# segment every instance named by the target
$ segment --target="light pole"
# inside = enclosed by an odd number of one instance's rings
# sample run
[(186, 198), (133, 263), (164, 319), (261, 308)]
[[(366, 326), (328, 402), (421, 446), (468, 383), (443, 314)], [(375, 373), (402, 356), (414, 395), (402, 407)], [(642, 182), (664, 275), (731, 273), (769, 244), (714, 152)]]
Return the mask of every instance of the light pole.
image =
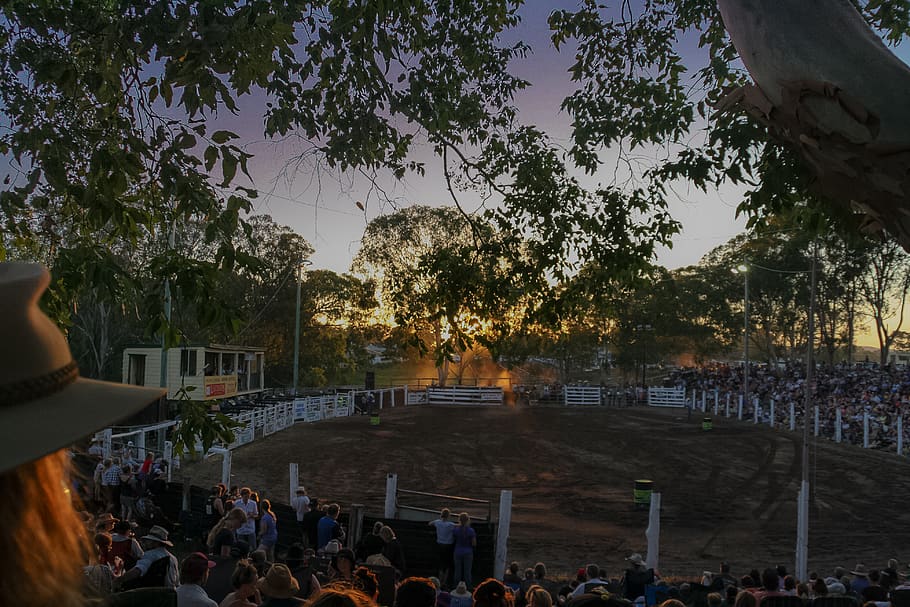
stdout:
[(304, 267), (312, 263), (308, 260), (301, 260), (296, 267), (297, 273), (295, 319), (294, 358), (293, 356), (293, 378), (292, 395), (296, 397), (299, 377), (299, 355), (300, 323), (301, 291), (302, 273)]
[(749, 355), (749, 268), (748, 259), (744, 263), (737, 266), (733, 272), (744, 275), (744, 359), (743, 394), (743, 408), (747, 407), (749, 398), (749, 366), (750, 362)]

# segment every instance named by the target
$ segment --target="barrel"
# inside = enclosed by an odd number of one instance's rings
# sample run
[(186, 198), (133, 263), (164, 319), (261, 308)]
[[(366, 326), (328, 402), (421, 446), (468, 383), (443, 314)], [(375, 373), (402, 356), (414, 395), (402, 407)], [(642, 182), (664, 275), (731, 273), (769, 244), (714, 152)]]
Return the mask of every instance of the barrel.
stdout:
[(703, 419), (702, 426), (702, 430), (705, 431), (709, 431), (713, 429), (713, 422), (711, 417), (706, 417), (704, 418)]
[(380, 416), (376, 415), (374, 415), (370, 417), (370, 425), (373, 426), (379, 426), (380, 424)]
[(642, 507), (650, 505), (653, 486), (653, 480), (641, 479), (634, 482), (634, 503), (636, 507)]

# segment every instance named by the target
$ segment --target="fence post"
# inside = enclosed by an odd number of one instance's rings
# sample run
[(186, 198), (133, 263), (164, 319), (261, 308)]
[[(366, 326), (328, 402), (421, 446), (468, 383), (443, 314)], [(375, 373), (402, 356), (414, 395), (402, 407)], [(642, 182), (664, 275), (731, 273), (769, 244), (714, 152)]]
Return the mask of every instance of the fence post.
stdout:
[(162, 456), (167, 463), (167, 478), (168, 482), (172, 482), (173, 456), (173, 443), (170, 441), (165, 441)]
[(714, 393), (714, 416), (717, 416), (718, 412), (719, 404), (719, 390), (715, 388)]
[(773, 428), (775, 425), (775, 412), (776, 402), (773, 398), (770, 401), (770, 409), (769, 426)]
[[(409, 390), (409, 386), (405, 384), (404, 389), (404, 406), (408, 406)], [(394, 400), (392, 406), (394, 407)]]
[(349, 519), (348, 530), (345, 539), (346, 548), (354, 549), (362, 537), (363, 533), (363, 521), (365, 510), (364, 504), (355, 503), (351, 505), (351, 511)]
[(841, 441), (842, 430), (841, 417), (841, 412), (840, 407), (836, 408), (835, 431), (835, 442), (840, 443)]
[(863, 447), (867, 449), (869, 448), (869, 418), (868, 411), (864, 411), (863, 418)]
[(758, 424), (759, 420), (759, 409), (757, 400), (753, 402), (753, 422), (754, 424)]
[(897, 418), (897, 454), (901, 457), (903, 454), (903, 437), (902, 420), (903, 416), (901, 411)]
[(738, 401), (738, 420), (742, 421), (743, 415), (743, 396), (739, 394)]
[(381, 411), (383, 405), (385, 392), (384, 390), (380, 390), (379, 395), (379, 407)]
[(502, 490), (500, 495), (499, 512), (494, 568), (494, 575), (497, 579), (501, 579), (504, 574), (508, 557), (507, 548), (509, 533), (512, 504), (512, 492), (509, 490)]
[(814, 408), (814, 436), (817, 437), (819, 436), (820, 428), (819, 407), (816, 405)]
[(397, 515), (396, 509), (397, 485), (397, 475), (393, 473), (388, 473), (387, 477), (384, 516), (385, 519), (394, 519)]
[(111, 458), (112, 454), (112, 431), (109, 427), (103, 431), (102, 436), (102, 443), (103, 457), (106, 459)]
[(728, 418), (730, 417), (730, 404), (731, 394), (727, 393), (726, 397), (725, 412), (725, 417)]
[(701, 408), (703, 413), (707, 412), (706, 411), (706, 391), (702, 390), (701, 401)]
[(295, 497), (296, 493), (296, 489), (299, 485), (299, 468), (297, 463), (289, 463), (289, 494), (288, 503), (290, 503), (290, 500)]
[(222, 483), (227, 487), (231, 487), (231, 464), (232, 454), (229, 449), (225, 448), (223, 451), (222, 470)]
[(795, 405), (793, 401), (790, 401), (790, 430), (795, 432)]

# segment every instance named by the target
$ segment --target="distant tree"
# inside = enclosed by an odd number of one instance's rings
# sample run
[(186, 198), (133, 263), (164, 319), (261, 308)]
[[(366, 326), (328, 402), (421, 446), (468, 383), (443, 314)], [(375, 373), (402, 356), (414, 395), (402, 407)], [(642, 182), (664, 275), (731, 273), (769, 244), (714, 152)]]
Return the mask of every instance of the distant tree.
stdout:
[(876, 244), (866, 258), (868, 264), (859, 282), (859, 295), (868, 308), (868, 312), (873, 320), (880, 349), (880, 364), (886, 364), (891, 346), (902, 327), (907, 295), (910, 288), (910, 256), (894, 241), (885, 241)]

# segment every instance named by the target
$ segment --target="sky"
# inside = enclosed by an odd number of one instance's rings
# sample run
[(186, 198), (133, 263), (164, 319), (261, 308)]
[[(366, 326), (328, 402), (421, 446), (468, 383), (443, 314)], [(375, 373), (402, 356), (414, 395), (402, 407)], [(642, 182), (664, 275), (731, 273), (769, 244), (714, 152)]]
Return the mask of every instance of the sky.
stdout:
[[(281, 142), (264, 141), (261, 136), (261, 100), (248, 97), (236, 123), (229, 126), (250, 142), (245, 148), (255, 156), (250, 164), (255, 186), (262, 194), (254, 206), (256, 213), (269, 214), (278, 222), (289, 227), (306, 238), (315, 248), (311, 267), (346, 272), (359, 248), (361, 236), (368, 222), (381, 214), (396, 210), (369, 193), (368, 181), (363, 175), (337, 174), (324, 169), (316, 170), (308, 163), (294, 164), (307, 144), (291, 138)], [(512, 72), (532, 83), (517, 99), (521, 122), (540, 126), (558, 143), (568, 144), (569, 117), (559, 111), (560, 103), (571, 87), (567, 71), (575, 56), (570, 47), (557, 54), (550, 44), (547, 17), (552, 9), (560, 7), (574, 8), (575, 2), (546, 2), (531, 0), (521, 9), (522, 23), (511, 35), (532, 46), (533, 54), (513, 65)], [(682, 232), (674, 238), (674, 247), (659, 249), (657, 262), (671, 269), (696, 263), (706, 253), (743, 230), (746, 219), (736, 217), (735, 210), (741, 195), (733, 189), (706, 193), (681, 185), (670, 209), (674, 218), (682, 223)], [(417, 155), (428, 162), (427, 176), (408, 175), (401, 183), (380, 175), (379, 181), (398, 206), (452, 204), (444, 185), (439, 160), (434, 158), (429, 150), (418, 150)], [(701, 62), (695, 41), (683, 40), (684, 52), (696, 64)], [(605, 165), (595, 180), (608, 181), (613, 169), (608, 150)]]

